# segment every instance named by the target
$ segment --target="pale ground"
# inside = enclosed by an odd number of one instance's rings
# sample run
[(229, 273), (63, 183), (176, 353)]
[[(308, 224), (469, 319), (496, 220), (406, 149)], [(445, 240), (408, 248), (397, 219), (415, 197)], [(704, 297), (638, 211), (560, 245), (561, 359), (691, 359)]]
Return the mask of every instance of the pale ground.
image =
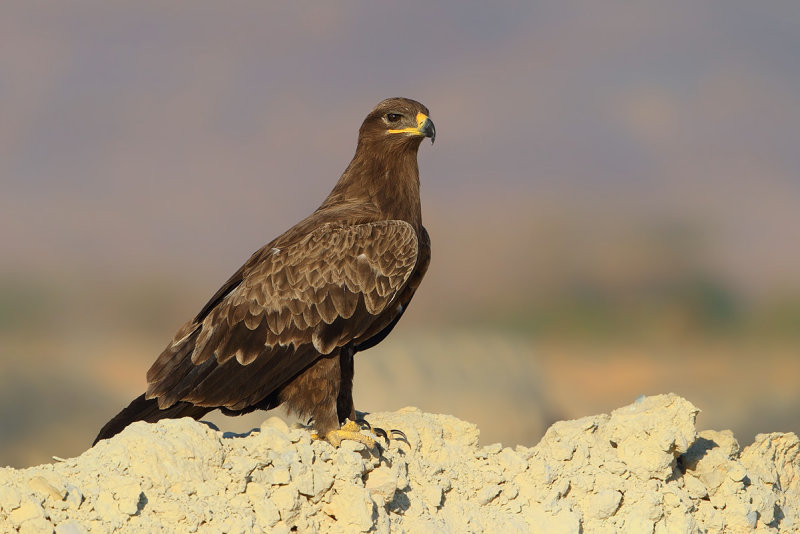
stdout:
[(330, 533), (375, 532), (490, 532), (563, 534), (633, 532), (644, 534), (757, 532), (762, 533), (795, 532), (800, 525), (800, 442), (796, 434), (763, 434), (743, 450), (729, 431), (695, 431), (696, 407), (674, 394), (642, 398), (611, 413), (555, 423), (536, 447), (479, 446), (479, 428), (452, 416), (426, 414), (414, 408), (370, 414), (372, 426), (403, 430), (405, 435), (371, 451), (359, 443), (345, 440), (339, 448), (312, 439), (306, 428), (290, 428), (280, 419), (272, 417), (246, 436), (225, 434), (188, 419), (133, 424), (121, 433), (75, 458), (21, 470), (0, 469), (0, 526), (4, 532), (74, 534), (117, 532), (311, 532)]

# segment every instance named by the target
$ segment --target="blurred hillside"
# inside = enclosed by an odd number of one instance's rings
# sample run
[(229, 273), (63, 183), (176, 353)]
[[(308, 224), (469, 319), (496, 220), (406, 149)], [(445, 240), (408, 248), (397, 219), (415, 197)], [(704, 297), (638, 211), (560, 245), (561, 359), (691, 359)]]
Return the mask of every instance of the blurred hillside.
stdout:
[[(317, 207), (352, 157), (357, 128), (370, 107), (387, 96), (406, 95), (426, 103), (438, 128), (437, 143), (420, 147), (424, 221), (433, 239), (432, 267), (408, 314), (386, 342), (359, 357), (355, 396), (359, 410), (392, 410), (411, 404), (479, 423), (484, 442), (533, 443), (551, 420), (607, 411), (644, 393), (677, 392), (716, 415), (700, 428), (732, 428), (741, 439), (765, 431), (800, 431), (800, 157), (796, 148), (800, 133), (800, 5), (793, 2), (702, 4), (680, 1), (657, 6), (603, 6), (592, 2), (500, 5), (406, 2), (397, 7), (355, 2), (332, 6), (194, 3), (177, 5), (148, 2), (120, 5), (84, 0), (63, 5), (6, 2), (0, 22), (0, 359), (0, 463), (22, 466), (81, 452), (104, 422), (144, 388), (144, 372), (173, 334), (253, 251)], [(247, 427), (253, 420), (232, 420), (223, 425)]]

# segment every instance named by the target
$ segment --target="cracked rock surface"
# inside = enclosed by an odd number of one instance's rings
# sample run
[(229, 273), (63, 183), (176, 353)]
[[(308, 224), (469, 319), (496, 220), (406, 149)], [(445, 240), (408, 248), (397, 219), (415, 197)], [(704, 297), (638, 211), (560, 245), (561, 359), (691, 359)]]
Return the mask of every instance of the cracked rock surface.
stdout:
[(642, 398), (612, 413), (555, 423), (534, 447), (478, 446), (479, 431), (474, 425), (446, 415), (427, 414), (411, 408), (366, 417), (374, 427), (402, 430), (408, 441), (393, 440), (378, 453), (364, 449), (364, 445), (346, 440), (338, 450), (325, 442), (312, 440), (307, 429), (290, 427), (274, 417), (247, 436), (229, 436), (189, 419), (167, 420), (156, 424), (136, 423), (74, 459), (24, 469), (0, 468), (0, 531), (68, 534), (114, 532), (384, 532), (655, 533), (800, 532), (800, 440), (792, 433), (761, 434), (743, 450), (729, 431), (696, 431), (694, 423), (698, 410), (689, 402), (672, 394)]

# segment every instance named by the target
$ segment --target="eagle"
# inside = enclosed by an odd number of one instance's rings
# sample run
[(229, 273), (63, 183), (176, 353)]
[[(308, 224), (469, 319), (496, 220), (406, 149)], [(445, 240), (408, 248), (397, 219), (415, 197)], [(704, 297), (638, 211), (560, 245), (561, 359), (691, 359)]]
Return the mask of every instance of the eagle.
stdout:
[(310, 420), (316, 436), (338, 446), (342, 439), (353, 439), (367, 443), (372, 440), (358, 431), (352, 393), (355, 354), (375, 346), (390, 333), (404, 313), (423, 279), (430, 262), (430, 237), (422, 224), (417, 152), (423, 138), (435, 139), (436, 130), (425, 105), (407, 98), (390, 98), (379, 103), (366, 117), (361, 125), (354, 157), (324, 202), (310, 215), (254, 253), (208, 300), (196, 316), (185, 323), (147, 371), (147, 389), (102, 428), (94, 442), (112, 437), (134, 421), (154, 422), (166, 418), (192, 417), (197, 420), (216, 408), (231, 416), (284, 405), (291, 412)]

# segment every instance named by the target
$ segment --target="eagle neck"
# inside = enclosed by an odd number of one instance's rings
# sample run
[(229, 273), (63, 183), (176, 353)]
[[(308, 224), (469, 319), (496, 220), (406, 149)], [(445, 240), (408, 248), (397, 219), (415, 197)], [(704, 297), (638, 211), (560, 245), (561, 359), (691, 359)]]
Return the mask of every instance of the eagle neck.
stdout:
[(326, 202), (367, 204), (376, 209), (377, 219), (406, 221), (419, 231), (421, 224), (420, 187), (416, 148), (388, 153), (381, 151), (366, 150), (360, 145), (355, 156), (337, 184)]

